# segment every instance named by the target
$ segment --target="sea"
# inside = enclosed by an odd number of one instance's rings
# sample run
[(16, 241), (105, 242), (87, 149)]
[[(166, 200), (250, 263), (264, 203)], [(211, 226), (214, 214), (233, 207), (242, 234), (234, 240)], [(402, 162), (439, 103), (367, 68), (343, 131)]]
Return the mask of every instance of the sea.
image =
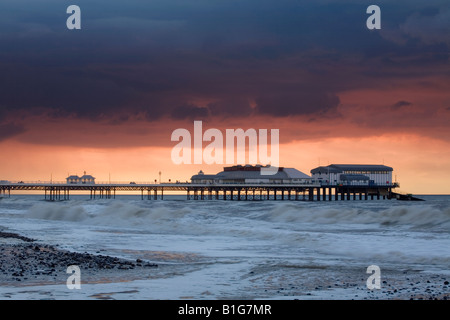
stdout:
[[(143, 274), (135, 275), (130, 271), (124, 272), (123, 278), (109, 281), (107, 276), (98, 281), (84, 283), (81, 270), (81, 289), (69, 289), (66, 283), (29, 285), (24, 281), (14, 286), (0, 284), (0, 299), (94, 299), (105, 296), (112, 299), (147, 299), (151, 300), (256, 299), (383, 299), (399, 291), (416, 282), (432, 283), (450, 279), (450, 195), (432, 195), (416, 196), (426, 201), (371, 200), (341, 201), (252, 201), (186, 200), (185, 196), (169, 195), (162, 200), (141, 200), (140, 195), (119, 195), (114, 199), (90, 199), (88, 195), (73, 195), (69, 201), (45, 202), (42, 195), (12, 195), (0, 199), (0, 229), (35, 239), (41, 243), (76, 252), (107, 255), (134, 260), (138, 259), (157, 264), (159, 268), (151, 268)], [(378, 281), (382, 288), (368, 288)], [(448, 286), (440, 286), (442, 292), (449, 292)]]

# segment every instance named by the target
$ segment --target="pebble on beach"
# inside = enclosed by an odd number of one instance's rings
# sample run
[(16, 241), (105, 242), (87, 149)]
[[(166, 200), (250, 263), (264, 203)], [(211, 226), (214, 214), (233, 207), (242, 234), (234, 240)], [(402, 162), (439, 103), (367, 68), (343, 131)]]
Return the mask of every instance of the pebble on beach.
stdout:
[(140, 260), (133, 261), (111, 256), (73, 252), (57, 248), (57, 247), (45, 244), (38, 244), (35, 240), (12, 233), (0, 232), (0, 238), (4, 240), (0, 245), (0, 283), (13, 285), (18, 282), (25, 282), (28, 284), (33, 284), (37, 283), (42, 284), (65, 283), (68, 277), (67, 268), (72, 265), (78, 266), (83, 273), (83, 281), (86, 283), (121, 279), (120, 278), (126, 270), (133, 270), (136, 276), (142, 277), (148, 269), (157, 267), (156, 264), (151, 263)]

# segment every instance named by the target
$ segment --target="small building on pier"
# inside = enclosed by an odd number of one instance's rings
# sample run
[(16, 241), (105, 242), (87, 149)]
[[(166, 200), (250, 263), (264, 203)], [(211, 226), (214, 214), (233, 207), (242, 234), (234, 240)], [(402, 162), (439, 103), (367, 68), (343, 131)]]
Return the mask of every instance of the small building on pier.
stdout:
[(313, 181), (322, 185), (328, 185), (337, 186), (335, 185), (350, 186), (354, 185), (361, 186), (388, 186), (393, 184), (392, 177), (393, 168), (383, 165), (346, 164), (334, 164), (327, 166), (322, 166), (312, 169), (311, 173)]
[(225, 167), (224, 170), (216, 174), (204, 174), (202, 170), (198, 174), (191, 177), (191, 183), (208, 184), (212, 184), (216, 183), (223, 184), (250, 184), (254, 183), (261, 184), (291, 184), (295, 183), (300, 184), (310, 184), (312, 179), (311, 177), (296, 169), (280, 167), (275, 174), (267, 175), (261, 173), (263, 166), (259, 165), (254, 166), (250, 165), (238, 165), (230, 167)]
[(91, 175), (87, 175), (85, 171), (84, 174), (84, 175), (80, 177), (77, 175), (71, 175), (68, 177), (66, 179), (67, 184), (95, 184), (95, 177), (94, 177)]

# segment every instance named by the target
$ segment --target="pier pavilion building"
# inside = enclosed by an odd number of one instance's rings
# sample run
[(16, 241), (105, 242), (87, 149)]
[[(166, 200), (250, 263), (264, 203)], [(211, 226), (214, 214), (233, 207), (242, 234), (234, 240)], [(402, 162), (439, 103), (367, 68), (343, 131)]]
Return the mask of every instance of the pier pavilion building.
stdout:
[(392, 176), (393, 168), (383, 165), (352, 164), (334, 164), (326, 166), (320, 166), (311, 170), (311, 176), (314, 182), (323, 185), (330, 185), (334, 186), (338, 185), (345, 186), (350, 186), (354, 185), (363, 186), (370, 186), (374, 185), (379, 186), (385, 186), (393, 184)]
[(262, 174), (261, 170), (264, 166), (258, 165), (254, 166), (250, 165), (235, 165), (237, 166), (225, 167), (224, 170), (216, 174), (204, 174), (202, 170), (198, 174), (191, 177), (191, 183), (202, 183), (211, 184), (215, 183), (220, 184), (250, 184), (255, 183), (278, 184), (311, 184), (312, 178), (306, 174), (294, 168), (289, 168), (279, 167), (277, 173), (269, 175)]

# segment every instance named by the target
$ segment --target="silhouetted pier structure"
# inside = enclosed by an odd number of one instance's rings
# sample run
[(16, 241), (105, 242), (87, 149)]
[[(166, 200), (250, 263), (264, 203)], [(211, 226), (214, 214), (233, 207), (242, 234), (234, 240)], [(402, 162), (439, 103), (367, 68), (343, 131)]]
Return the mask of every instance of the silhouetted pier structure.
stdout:
[(185, 193), (187, 200), (279, 200), (306, 201), (336, 201), (388, 199), (396, 198), (393, 188), (397, 187), (396, 183), (384, 185), (351, 185), (347, 186), (343, 185), (299, 184), (291, 183), (287, 184), (259, 183), (232, 184), (228, 183), (219, 184), (179, 183), (161, 183), (157, 184), (135, 183), (113, 183), (79, 184), (55, 183), (29, 183), (17, 182), (15, 183), (0, 184), (0, 193), (4, 196), (9, 197), (13, 191), (29, 191), (33, 192), (40, 191), (44, 192), (44, 199), (52, 201), (61, 200), (70, 200), (70, 192), (84, 192), (90, 195), (90, 199), (114, 199), (119, 192), (134, 192), (140, 194), (142, 200), (146, 199), (151, 200), (164, 199), (164, 192), (172, 192)]

